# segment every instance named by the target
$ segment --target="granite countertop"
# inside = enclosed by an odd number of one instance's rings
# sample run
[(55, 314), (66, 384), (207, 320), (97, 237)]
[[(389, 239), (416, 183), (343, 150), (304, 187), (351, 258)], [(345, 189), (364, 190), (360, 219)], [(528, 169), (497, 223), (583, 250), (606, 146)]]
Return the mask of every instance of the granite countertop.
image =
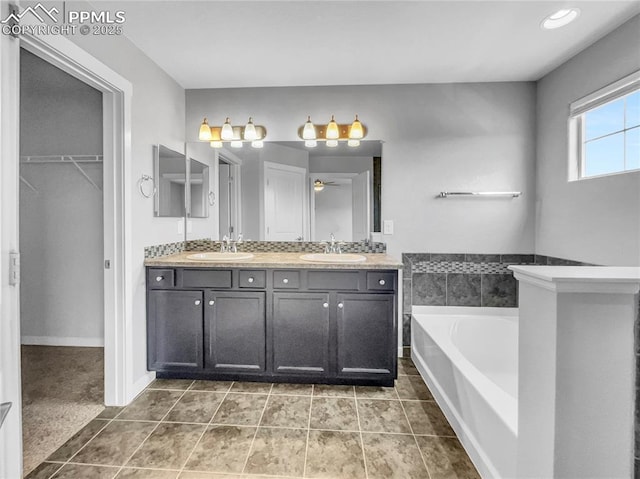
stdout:
[(311, 262), (300, 259), (304, 252), (286, 253), (266, 253), (256, 252), (251, 259), (239, 261), (207, 261), (186, 259), (188, 255), (202, 253), (201, 252), (185, 252), (159, 257), (145, 259), (144, 266), (165, 267), (198, 267), (221, 268), (285, 268), (320, 269), (402, 269), (402, 262), (384, 253), (361, 253), (367, 260), (359, 263), (337, 263)]

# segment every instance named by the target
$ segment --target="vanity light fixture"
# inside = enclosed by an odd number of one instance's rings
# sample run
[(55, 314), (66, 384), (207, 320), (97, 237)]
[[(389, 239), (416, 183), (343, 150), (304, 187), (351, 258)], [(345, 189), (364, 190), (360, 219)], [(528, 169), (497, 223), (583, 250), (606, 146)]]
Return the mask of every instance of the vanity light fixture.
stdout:
[(231, 142), (231, 146), (235, 148), (241, 148), (245, 142), (250, 143), (253, 148), (262, 148), (264, 144), (263, 141), (265, 139), (267, 132), (265, 127), (261, 125), (255, 125), (251, 116), (245, 126), (233, 126), (228, 116), (222, 126), (210, 126), (206, 117), (200, 126), (198, 139), (202, 141), (209, 141), (212, 148), (220, 148), (224, 147), (225, 142)]
[(325, 126), (317, 126), (313, 124), (309, 116), (304, 124), (298, 128), (298, 135), (300, 139), (304, 140), (306, 147), (316, 147), (319, 141), (325, 141), (327, 147), (337, 147), (339, 141), (347, 141), (348, 146), (352, 147), (356, 147), (360, 145), (360, 140), (366, 136), (367, 132), (366, 126), (361, 123), (357, 114), (352, 124), (338, 124), (333, 114), (329, 123)]
[(549, 30), (559, 28), (564, 26), (572, 22), (579, 16), (580, 12), (579, 8), (567, 8), (559, 10), (552, 14), (548, 16), (543, 20), (541, 24), (541, 28)]

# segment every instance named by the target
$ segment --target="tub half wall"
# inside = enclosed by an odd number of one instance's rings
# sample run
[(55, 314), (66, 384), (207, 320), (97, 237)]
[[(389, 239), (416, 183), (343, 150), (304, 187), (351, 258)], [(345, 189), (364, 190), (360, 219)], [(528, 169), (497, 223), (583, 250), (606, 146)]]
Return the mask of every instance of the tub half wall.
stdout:
[[(512, 478), (516, 476), (517, 436), (517, 308), (436, 307), (424, 306), (413, 306), (411, 330), (412, 359), (461, 442), (483, 478)], [(474, 341), (460, 341), (456, 338), (474, 336)], [(470, 360), (474, 358), (478, 364), (473, 364)]]

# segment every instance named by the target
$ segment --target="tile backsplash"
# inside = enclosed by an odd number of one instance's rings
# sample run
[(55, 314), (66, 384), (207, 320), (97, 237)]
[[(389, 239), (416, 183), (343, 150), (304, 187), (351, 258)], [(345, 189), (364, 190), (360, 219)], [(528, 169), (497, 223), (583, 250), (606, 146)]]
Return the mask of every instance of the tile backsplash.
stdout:
[[(287, 242), (263, 241), (245, 241), (237, 245), (238, 251), (245, 252), (324, 252), (325, 244), (318, 242), (301, 242), (297, 241)], [(221, 246), (221, 242), (208, 239), (200, 239), (181, 242), (149, 246), (144, 249), (144, 259), (153, 258), (178, 253), (185, 251), (220, 251)], [(379, 242), (346, 242), (340, 244), (342, 252), (349, 253), (386, 253), (386, 244)]]

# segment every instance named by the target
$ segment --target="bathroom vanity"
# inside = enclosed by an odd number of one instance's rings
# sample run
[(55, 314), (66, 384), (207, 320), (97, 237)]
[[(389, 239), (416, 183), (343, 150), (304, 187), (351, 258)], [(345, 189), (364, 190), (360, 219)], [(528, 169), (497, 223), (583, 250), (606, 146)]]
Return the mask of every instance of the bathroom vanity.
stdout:
[(188, 259), (188, 252), (147, 260), (147, 327), (148, 369), (156, 371), (158, 377), (310, 383), (392, 385), (396, 377), (398, 272), (401, 264), (383, 254), (365, 254), (366, 260), (356, 264), (308, 262), (301, 259), (299, 253), (255, 253), (251, 259), (240, 262), (206, 262)]

